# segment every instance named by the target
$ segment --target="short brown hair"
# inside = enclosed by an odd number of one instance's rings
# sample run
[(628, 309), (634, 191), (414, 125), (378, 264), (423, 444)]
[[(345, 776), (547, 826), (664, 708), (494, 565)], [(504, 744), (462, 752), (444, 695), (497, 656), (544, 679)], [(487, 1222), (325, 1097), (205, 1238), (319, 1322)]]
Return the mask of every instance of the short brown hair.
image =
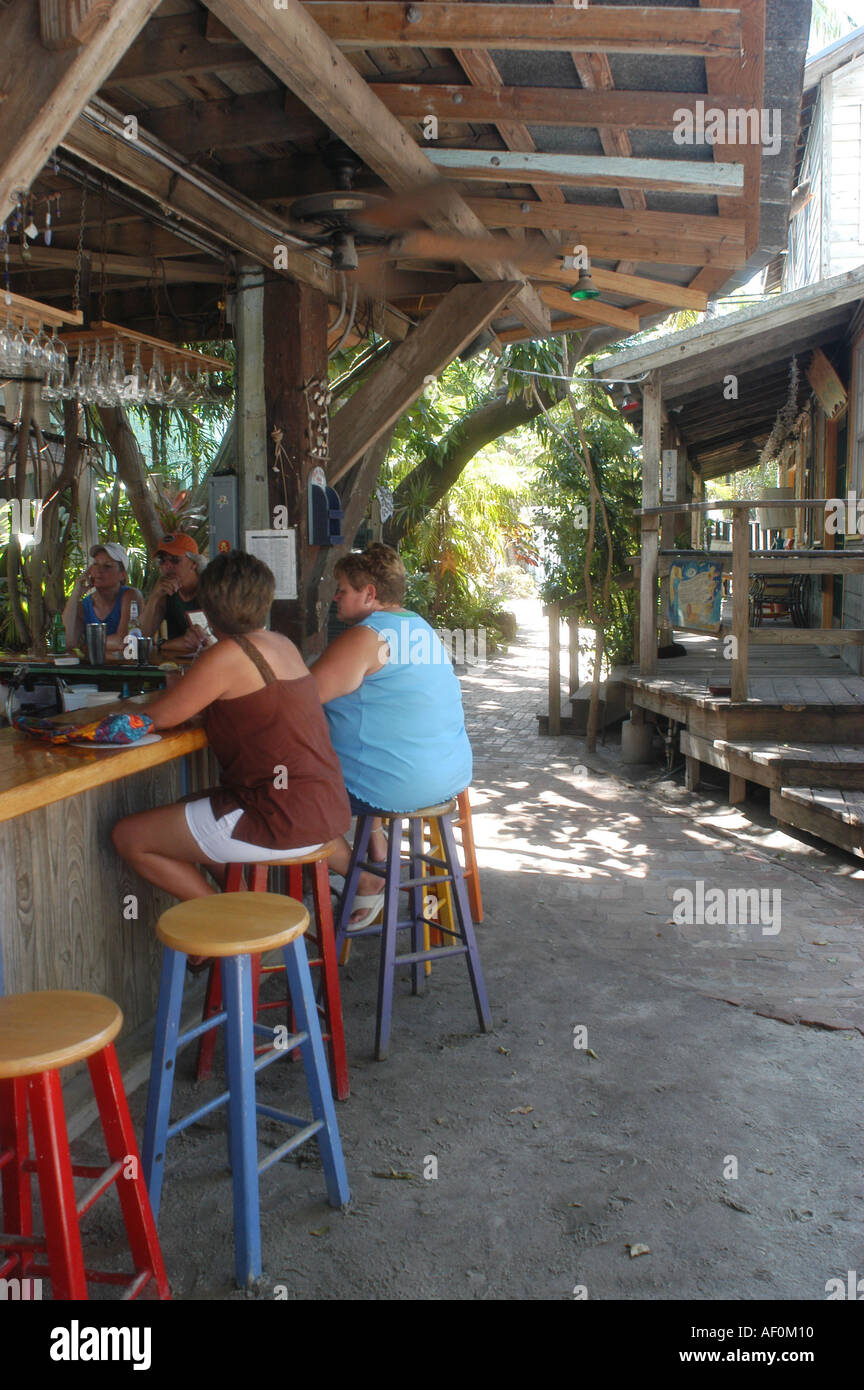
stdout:
[(233, 551), (226, 554), (220, 554), (209, 563), (201, 576), (198, 591), (201, 605), (212, 627), (225, 634), (242, 634), (264, 627), (273, 600), (275, 589), (275, 579), (270, 569), (256, 557), (241, 551)]
[(374, 543), (361, 553), (350, 554), (338, 561), (335, 567), (335, 575), (346, 578), (353, 588), (358, 590), (369, 584), (375, 585), (377, 600), (387, 605), (401, 603), (404, 599), (406, 580), (404, 565), (398, 554), (392, 547), (379, 543)]

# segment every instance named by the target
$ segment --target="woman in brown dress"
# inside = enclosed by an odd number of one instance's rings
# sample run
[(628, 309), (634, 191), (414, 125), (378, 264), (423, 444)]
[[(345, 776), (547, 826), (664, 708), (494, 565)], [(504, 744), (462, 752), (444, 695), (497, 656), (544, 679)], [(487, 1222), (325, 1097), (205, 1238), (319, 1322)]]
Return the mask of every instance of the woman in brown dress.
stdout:
[(287, 851), (314, 848), (348, 830), (351, 812), (315, 682), (296, 646), (287, 638), (264, 628), (275, 588), (272, 572), (253, 556), (234, 551), (213, 560), (201, 576), (200, 602), (218, 641), (199, 655), (183, 679), (154, 697), (145, 707), (157, 730), (177, 727), (199, 714), (222, 770), (221, 788), (177, 804), (127, 817), (116, 824), (112, 836), (117, 851), (143, 878), (184, 901), (218, 891), (200, 870), (202, 865), (221, 886), (226, 864), (284, 858)]

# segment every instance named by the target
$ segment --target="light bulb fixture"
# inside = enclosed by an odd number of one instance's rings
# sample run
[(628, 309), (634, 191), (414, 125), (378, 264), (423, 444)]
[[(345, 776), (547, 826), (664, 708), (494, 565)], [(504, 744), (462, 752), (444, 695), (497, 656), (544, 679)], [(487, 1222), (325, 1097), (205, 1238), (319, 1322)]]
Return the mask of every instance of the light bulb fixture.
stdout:
[(581, 301), (598, 298), (600, 293), (594, 284), (588, 269), (583, 268), (580, 272), (577, 285), (570, 291), (570, 298), (576, 301)]

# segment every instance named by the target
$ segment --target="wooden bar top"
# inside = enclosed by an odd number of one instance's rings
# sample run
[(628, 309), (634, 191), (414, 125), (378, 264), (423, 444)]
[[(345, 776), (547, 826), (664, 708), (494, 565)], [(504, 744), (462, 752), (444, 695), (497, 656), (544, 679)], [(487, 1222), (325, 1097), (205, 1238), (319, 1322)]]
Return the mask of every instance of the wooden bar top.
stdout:
[[(110, 751), (98, 751), (66, 745), (54, 746), (40, 743), (13, 729), (0, 729), (0, 822), (9, 820), (76, 794), (160, 765), (208, 746), (204, 728), (191, 728), (163, 732), (160, 741), (138, 747), (134, 745)], [(108, 710), (105, 706), (99, 708), (99, 718)]]

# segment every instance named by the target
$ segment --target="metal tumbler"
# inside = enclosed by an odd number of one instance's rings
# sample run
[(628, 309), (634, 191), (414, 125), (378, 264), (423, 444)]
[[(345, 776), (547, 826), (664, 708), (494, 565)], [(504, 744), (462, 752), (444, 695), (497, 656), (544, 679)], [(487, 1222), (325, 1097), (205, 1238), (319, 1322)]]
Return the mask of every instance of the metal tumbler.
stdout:
[(91, 665), (97, 666), (105, 664), (107, 627), (105, 623), (88, 623), (86, 627), (86, 637), (88, 658)]
[(151, 660), (153, 644), (153, 639), (141, 636), (137, 638), (137, 657), (139, 666), (147, 666), (151, 664)]

